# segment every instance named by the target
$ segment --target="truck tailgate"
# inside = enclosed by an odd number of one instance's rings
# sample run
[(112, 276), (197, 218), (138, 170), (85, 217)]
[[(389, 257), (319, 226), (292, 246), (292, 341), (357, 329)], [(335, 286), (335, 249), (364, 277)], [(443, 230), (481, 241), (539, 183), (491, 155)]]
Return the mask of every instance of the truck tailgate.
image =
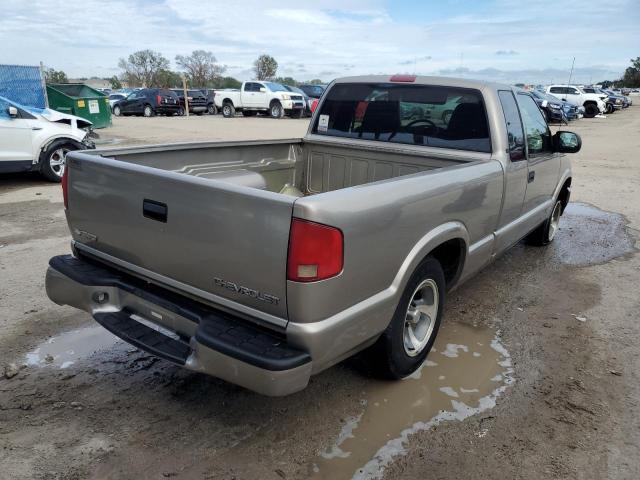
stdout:
[(260, 317), (276, 323), (286, 324), (286, 270), (288, 239), (294, 198), (269, 192), (73, 151), (68, 157), (68, 199), (67, 220), (74, 239), (82, 247), (113, 257), (121, 262), (153, 273), (152, 279), (159, 283), (190, 286), (188, 293), (201, 297), (217, 305)]

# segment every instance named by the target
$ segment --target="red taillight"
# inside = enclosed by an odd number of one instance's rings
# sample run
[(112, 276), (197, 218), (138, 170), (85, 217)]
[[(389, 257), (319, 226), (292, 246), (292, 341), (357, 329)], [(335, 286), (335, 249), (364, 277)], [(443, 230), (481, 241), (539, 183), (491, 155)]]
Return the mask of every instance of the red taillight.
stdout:
[(408, 75), (396, 74), (398, 75), (393, 75), (390, 79), (391, 82), (399, 82), (410, 83), (415, 82), (416, 78), (418, 78), (414, 75)]
[(312, 102), (311, 107), (311, 112), (314, 113), (318, 105), (319, 101), (318, 99), (314, 99)]
[(68, 183), (69, 165), (70, 164), (66, 163), (61, 181), (63, 196), (63, 200), (65, 209), (68, 209)]
[(291, 225), (287, 266), (287, 279), (299, 282), (311, 282), (326, 279), (338, 275), (343, 269), (343, 234), (339, 229), (332, 227), (300, 219), (294, 218)]
[(157, 103), (159, 106), (162, 102), (162, 97), (161, 95), (157, 95)]

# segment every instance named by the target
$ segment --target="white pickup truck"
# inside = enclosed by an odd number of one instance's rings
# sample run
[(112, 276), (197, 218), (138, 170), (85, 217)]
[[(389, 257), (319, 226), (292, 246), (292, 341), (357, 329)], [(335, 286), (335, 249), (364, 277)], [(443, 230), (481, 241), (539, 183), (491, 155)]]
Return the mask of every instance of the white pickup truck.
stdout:
[(277, 83), (264, 81), (249, 81), (243, 83), (240, 90), (228, 91), (217, 91), (214, 101), (216, 106), (226, 118), (234, 117), (237, 112), (241, 112), (245, 116), (253, 116), (260, 112), (266, 113), (273, 118), (282, 118), (285, 114), (295, 118), (300, 118), (304, 111), (304, 100), (302, 95), (290, 92), (283, 86)]
[(603, 94), (587, 93), (579, 87), (571, 85), (551, 85), (546, 88), (546, 93), (553, 95), (562, 100), (570, 103), (579, 107), (582, 106), (585, 108), (585, 117), (590, 118), (606, 111), (606, 103), (607, 95)]

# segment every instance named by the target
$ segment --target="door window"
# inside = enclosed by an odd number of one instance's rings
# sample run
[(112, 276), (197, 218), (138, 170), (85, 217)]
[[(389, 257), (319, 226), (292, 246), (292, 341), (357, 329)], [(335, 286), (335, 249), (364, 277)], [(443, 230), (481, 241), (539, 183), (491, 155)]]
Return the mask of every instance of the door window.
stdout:
[(527, 94), (518, 94), (517, 99), (525, 130), (527, 142), (527, 147), (529, 158), (533, 155), (551, 152), (551, 135), (546, 121), (538, 106), (531, 96)]
[(507, 128), (509, 155), (511, 161), (518, 161), (526, 159), (524, 145), (524, 132), (517, 104), (512, 91), (499, 91), (499, 96), (503, 111)]
[(3, 99), (1, 97), (0, 100), (0, 119), (9, 119), (11, 118), (8, 112), (8, 108), (12, 105)]

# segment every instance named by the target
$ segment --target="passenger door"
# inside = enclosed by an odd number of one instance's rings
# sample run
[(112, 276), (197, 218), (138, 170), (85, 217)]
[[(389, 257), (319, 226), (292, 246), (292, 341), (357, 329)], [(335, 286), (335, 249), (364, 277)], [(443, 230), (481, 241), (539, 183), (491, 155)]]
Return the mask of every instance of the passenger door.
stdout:
[[(35, 121), (25, 118), (21, 118), (19, 112), (17, 117), (11, 117), (8, 112), (9, 107), (14, 106), (0, 98), (0, 161), (28, 161), (33, 160), (34, 156), (33, 145), (33, 129), (41, 129), (36, 126)], [(0, 163), (0, 172), (3, 166)]]
[(257, 100), (256, 96), (259, 91), (260, 85), (254, 82), (246, 82), (241, 93), (242, 106), (245, 107), (252, 108), (257, 107)]
[(548, 217), (552, 204), (552, 197), (557, 184), (560, 170), (560, 160), (559, 155), (553, 152), (551, 133), (542, 113), (532, 97), (525, 93), (518, 93), (517, 99), (525, 131), (527, 159), (528, 163), (527, 186), (521, 215), (526, 215), (529, 230), (533, 229)]
[(498, 230), (496, 236), (495, 253), (501, 252), (515, 243), (528, 233), (527, 226), (521, 216), (527, 187), (528, 168), (525, 145), (525, 136), (521, 118), (516, 100), (511, 90), (502, 90), (498, 92), (505, 121), (508, 139), (508, 153), (509, 159), (505, 166), (505, 181), (504, 200)]

